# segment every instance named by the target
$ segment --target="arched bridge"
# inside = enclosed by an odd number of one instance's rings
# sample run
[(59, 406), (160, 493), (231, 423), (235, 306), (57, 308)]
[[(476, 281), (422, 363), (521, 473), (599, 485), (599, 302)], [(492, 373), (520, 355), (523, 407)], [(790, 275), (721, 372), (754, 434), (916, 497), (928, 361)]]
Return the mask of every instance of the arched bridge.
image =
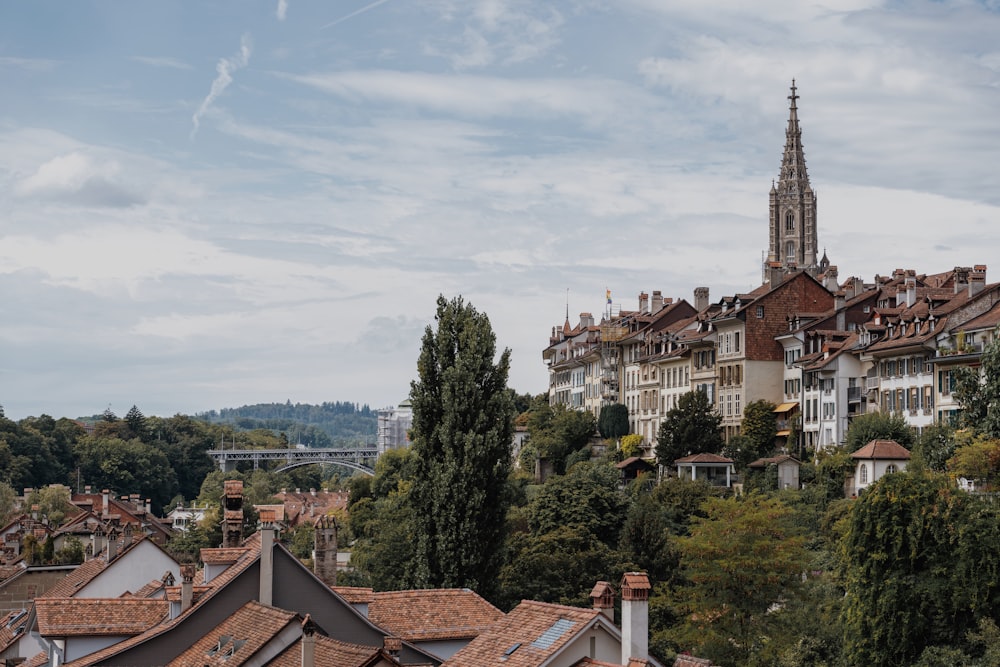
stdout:
[(278, 472), (305, 465), (324, 463), (339, 465), (374, 476), (373, 464), (379, 453), (375, 446), (359, 448), (303, 448), (281, 449), (214, 449), (207, 452), (216, 462), (223, 472), (232, 470), (238, 462), (253, 461), (254, 469), (258, 469), (261, 461), (280, 461), (285, 463), (275, 470)]

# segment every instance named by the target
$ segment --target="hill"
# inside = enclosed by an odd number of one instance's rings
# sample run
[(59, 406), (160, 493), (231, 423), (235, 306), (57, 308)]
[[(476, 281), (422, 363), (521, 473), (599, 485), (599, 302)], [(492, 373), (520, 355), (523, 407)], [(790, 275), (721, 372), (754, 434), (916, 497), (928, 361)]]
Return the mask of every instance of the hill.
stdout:
[(348, 402), (327, 402), (317, 405), (286, 402), (284, 403), (262, 403), (234, 408), (225, 408), (197, 414), (196, 418), (212, 423), (228, 424), (240, 430), (266, 429), (278, 433), (284, 433), (290, 443), (316, 447), (347, 446), (375, 443), (378, 414), (367, 406)]

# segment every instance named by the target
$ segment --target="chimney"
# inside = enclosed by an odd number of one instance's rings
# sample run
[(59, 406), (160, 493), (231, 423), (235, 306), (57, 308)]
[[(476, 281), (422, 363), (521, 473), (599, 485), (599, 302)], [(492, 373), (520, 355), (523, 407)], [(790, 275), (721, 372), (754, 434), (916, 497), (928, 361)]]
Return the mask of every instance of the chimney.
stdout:
[(613, 588), (608, 581), (598, 581), (590, 594), (593, 609), (598, 610), (608, 619), (613, 623), (614, 621), (614, 609), (615, 593)]
[(302, 624), (301, 655), (301, 667), (315, 667), (315, 647), (316, 641), (315, 637), (316, 631), (316, 624), (312, 621), (308, 613), (303, 620)]
[(640, 292), (639, 297), (639, 312), (644, 313), (648, 312), (649, 308), (649, 295), (645, 292)]
[(102, 512), (106, 514), (110, 513), (110, 492), (107, 488), (102, 491), (102, 501), (103, 503), (102, 508)]
[(337, 536), (337, 527), (334, 518), (329, 516), (322, 516), (315, 522), (313, 560), (314, 573), (326, 584), (332, 586), (336, 584), (337, 556), (338, 549)]
[(905, 279), (906, 295), (906, 303), (907, 307), (911, 307), (915, 305), (916, 301), (916, 281), (915, 272), (911, 271), (907, 271), (908, 275)]
[(402, 646), (402, 638), (391, 636), (384, 637), (384, 642), (383, 646), (385, 651), (393, 658), (398, 658), (401, 652)]
[(145, 500), (144, 508), (147, 515), (151, 515), (152, 514), (151, 509), (151, 499), (147, 498)]
[(652, 297), (651, 310), (654, 314), (658, 312), (663, 308), (664, 304), (661, 290), (654, 290), (652, 293)]
[(624, 574), (620, 585), (622, 600), (622, 650), (621, 663), (626, 666), (631, 658), (644, 659), (648, 658), (648, 600), (651, 587), (646, 572), (629, 572)]
[(92, 487), (89, 485), (85, 485), (84, 490), (85, 495), (90, 495), (92, 492)]
[(954, 293), (959, 294), (964, 289), (968, 288), (969, 278), (969, 274), (972, 270), (968, 267), (955, 267), (954, 272), (955, 276), (954, 281)]
[(838, 275), (838, 270), (837, 266), (829, 266), (824, 274), (824, 287), (831, 292), (835, 292), (839, 290)]
[(107, 549), (107, 561), (108, 563), (112, 562), (117, 555), (118, 537), (116, 531), (113, 530), (108, 532)]
[(970, 298), (981, 292), (985, 289), (987, 265), (975, 265), (969, 276), (968, 292)]
[(694, 306), (697, 311), (701, 312), (708, 308), (709, 304), (709, 287), (697, 287), (694, 291)]
[(273, 510), (260, 510), (260, 517), (261, 547), (260, 558), (259, 603), (268, 606), (272, 606), (273, 596), (273, 550), (275, 538), (274, 534), (275, 530), (275, 514)]
[(91, 535), (92, 544), (91, 553), (92, 555), (97, 556), (101, 554), (105, 547), (103, 536), (103, 531), (100, 526), (97, 526)]
[(778, 286), (782, 282), (784, 273), (782, 265), (780, 262), (774, 261), (776, 262), (769, 262), (767, 270), (767, 282), (772, 289)]
[(182, 614), (193, 605), (193, 580), (195, 573), (195, 568), (193, 564), (186, 564), (181, 567), (181, 575), (182, 579), (181, 586), (181, 606), (180, 610)]
[(836, 315), (836, 327), (838, 331), (842, 331), (846, 330), (846, 295), (841, 289), (834, 294), (834, 303)]

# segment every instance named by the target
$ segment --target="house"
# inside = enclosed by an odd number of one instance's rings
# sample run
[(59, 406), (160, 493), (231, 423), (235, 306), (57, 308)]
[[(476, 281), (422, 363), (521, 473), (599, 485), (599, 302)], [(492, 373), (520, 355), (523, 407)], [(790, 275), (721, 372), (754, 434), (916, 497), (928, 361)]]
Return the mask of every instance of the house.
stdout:
[(885, 475), (904, 471), (911, 457), (909, 450), (893, 440), (873, 440), (850, 456), (856, 464), (852, 495), (858, 495)]
[(708, 453), (702, 453), (679, 458), (672, 463), (676, 466), (678, 478), (705, 481), (714, 486), (724, 486), (730, 489), (734, 476), (734, 461), (726, 457)]
[(645, 573), (626, 573), (622, 580), (622, 630), (613, 624), (614, 597), (608, 582), (599, 582), (592, 594), (594, 608), (586, 609), (525, 600), (444, 663), (441, 667), (481, 667), (485, 665), (502, 664), (506, 667), (564, 667), (644, 665), (663, 667), (648, 656), (648, 606), (649, 582)]
[(654, 465), (643, 459), (638, 457), (630, 457), (614, 465), (621, 472), (621, 479), (624, 484), (636, 479), (639, 475), (652, 472), (656, 469)]
[(799, 475), (799, 471), (801, 464), (795, 457), (788, 455), (781, 455), (779, 456), (758, 459), (748, 464), (748, 469), (759, 472), (763, 472), (770, 466), (775, 466), (777, 470), (778, 489), (800, 489)]

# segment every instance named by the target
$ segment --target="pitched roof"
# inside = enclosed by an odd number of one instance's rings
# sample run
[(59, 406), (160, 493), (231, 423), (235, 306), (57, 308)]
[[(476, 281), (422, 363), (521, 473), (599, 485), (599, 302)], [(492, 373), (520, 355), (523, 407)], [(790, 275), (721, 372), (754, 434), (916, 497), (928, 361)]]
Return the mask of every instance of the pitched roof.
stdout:
[(374, 599), (374, 592), (372, 588), (368, 587), (359, 587), (335, 586), (331, 589), (338, 594), (346, 601), (351, 604), (367, 603), (370, 604)]
[(6, 616), (0, 618), (0, 655), (12, 645), (24, 631), (28, 618), (27, 610), (17, 610), (9, 612)]
[[(319, 635), (315, 635), (314, 667), (366, 667), (372, 664), (377, 664), (377, 659), (383, 655), (381, 650), (373, 647), (347, 643)], [(268, 667), (301, 667), (301, 640), (293, 643), (272, 661), (268, 663)]]
[(369, 604), (368, 618), (377, 625), (389, 631), (394, 635), (408, 641), (421, 641), (451, 639), (465, 639), (477, 636), (505, 615), (502, 612), (470, 589), (428, 589), (374, 593), (374, 600)]
[(64, 598), (74, 596), (78, 590), (91, 581), (107, 567), (108, 563), (101, 556), (84, 562), (46, 592), (46, 597), (55, 597)]
[(793, 456), (785, 454), (773, 457), (760, 458), (748, 464), (748, 468), (763, 468), (772, 464), (776, 465), (788, 461), (801, 465), (801, 462)]
[(169, 603), (163, 600), (128, 598), (105, 599), (93, 598), (58, 598), (47, 597), (35, 599), (35, 606), (39, 634), (43, 636), (58, 637), (108, 635), (130, 636), (139, 634), (162, 621), (169, 613)]
[(503, 661), (505, 667), (536, 667), (558, 653), (579, 632), (586, 629), (593, 623), (608, 624), (599, 610), (578, 608), (524, 600), (504, 617), (443, 663), (442, 667), (478, 667)]
[(732, 464), (733, 460), (716, 454), (706, 453), (701, 453), (683, 457), (675, 460), (673, 464), (684, 463), (724, 464)]
[(200, 553), (201, 561), (206, 564), (231, 564), (237, 562), (249, 549), (245, 547), (231, 547), (229, 548), (201, 548)]
[(210, 628), (206, 634), (168, 664), (183, 667), (191, 665), (224, 665), (234, 667), (245, 663), (261, 648), (292, 622), (297, 622), (297, 614), (251, 601), (244, 605), (216, 627)]
[(910, 451), (893, 440), (873, 440), (866, 445), (852, 454), (852, 458), (857, 459), (905, 460), (911, 459)]

